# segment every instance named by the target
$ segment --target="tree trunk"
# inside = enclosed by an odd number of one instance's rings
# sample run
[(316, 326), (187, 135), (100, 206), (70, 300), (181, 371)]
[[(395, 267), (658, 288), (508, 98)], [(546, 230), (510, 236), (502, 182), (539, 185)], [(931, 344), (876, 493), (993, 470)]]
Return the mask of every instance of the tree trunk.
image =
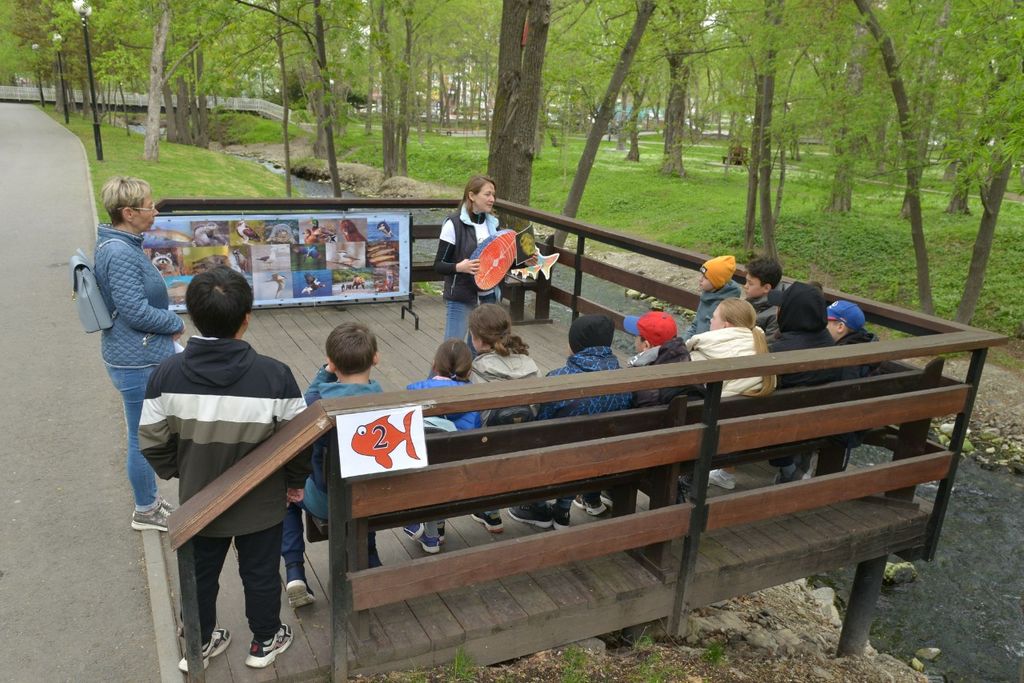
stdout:
[[(535, 134), (542, 97), (542, 73), (550, 22), (551, 0), (505, 0), (502, 5), (498, 65), (498, 83), (494, 103), (488, 159), (488, 175), (495, 179), (497, 191), (503, 199), (522, 204), (529, 204), (535, 146)], [(523, 221), (510, 220), (510, 225), (519, 226)]]
[(209, 122), (207, 102), (207, 98), (203, 90), (202, 79), (204, 67), (203, 51), (198, 49), (195, 53), (195, 80), (196, 102), (193, 109), (194, 143), (197, 147), (209, 148)]
[(640, 158), (638, 128), (638, 121), (640, 109), (643, 104), (646, 93), (646, 84), (638, 91), (634, 90), (632, 94), (632, 103), (633, 107), (627, 122), (627, 126), (630, 143), (630, 148), (625, 158), (626, 161), (639, 162)]
[[(775, 227), (775, 213), (772, 208), (771, 180), (772, 176), (772, 122), (773, 118), (777, 52), (774, 37), (765, 55), (765, 71), (762, 84), (761, 144), (759, 155), (759, 170), (758, 185), (762, 239), (765, 251), (771, 258), (778, 259), (778, 254), (774, 239)], [(776, 29), (782, 22), (783, 0), (765, 0), (765, 20)]]
[(918, 296), (924, 313), (933, 314), (934, 310), (930, 281), (930, 273), (920, 200), (920, 186), (921, 168), (918, 164), (917, 157), (918, 144), (908, 98), (899, 67), (899, 62), (892, 41), (884, 31), (872, 11), (869, 0), (853, 0), (879, 46), (898, 113), (906, 168), (907, 198), (916, 263)]
[[(614, 106), (623, 83), (628, 74), (634, 57), (655, 7), (654, 0), (643, 0), (640, 4), (630, 36), (623, 48), (594, 122), (591, 127), (572, 185), (562, 212), (564, 216), (575, 217), (604, 132), (614, 112)], [(563, 231), (556, 231), (554, 240), (556, 245), (560, 246), (564, 245), (567, 234)]]
[(387, 3), (383, 0), (376, 0), (375, 5), (371, 5), (374, 9), (375, 22), (371, 30), (371, 37), (380, 60), (381, 74), (381, 114), (382, 136), (382, 161), (384, 177), (390, 178), (400, 173), (399, 154), (399, 115), (400, 85), (396, 83), (396, 70), (400, 67), (391, 51)]
[(952, 176), (953, 189), (948, 206), (945, 211), (947, 214), (958, 215), (970, 215), (970, 211), (968, 203), (969, 191), (967, 184), (959, 177), (960, 171), (963, 165), (961, 161), (953, 161), (947, 169), (947, 174), (952, 168), (953, 178)]
[(969, 324), (974, 314), (984, 282), (986, 268), (992, 245), (996, 226), (1002, 202), (1007, 186), (1012, 167), (1012, 159), (1003, 157), (997, 152), (993, 160), (993, 175), (987, 187), (983, 185), (980, 191), (983, 210), (962, 297), (956, 313), (956, 321), (965, 324)]
[(366, 116), (364, 128), (364, 133), (368, 136), (372, 134), (373, 91), (374, 81), (374, 70), (373, 61), (372, 40), (368, 49), (367, 59), (368, 63), (367, 76), (367, 93)]
[(412, 51), (413, 39), (412, 6), (407, 3), (405, 7), (405, 39), (403, 60), (406, 67), (400, 71), (400, 110), (398, 123), (397, 138), (398, 170), (400, 175), (408, 177), (407, 148), (411, 114), (410, 93), (411, 72), (413, 61)]
[(290, 146), (289, 121), (290, 112), (289, 107), (289, 97), (286, 64), (283, 42), (283, 29), (280, 15), (281, 9), (280, 0), (275, 1), (277, 16), (277, 31), (275, 35), (275, 42), (277, 47), (280, 72), (281, 92), (283, 112), (282, 123), (285, 181), (285, 189), (286, 197), (292, 197)]
[(857, 23), (854, 30), (855, 34), (848, 65), (848, 71), (845, 85), (846, 89), (841, 101), (842, 124), (833, 149), (836, 165), (829, 202), (825, 210), (831, 213), (848, 213), (852, 210), (853, 163), (859, 146), (856, 140), (851, 140), (847, 121), (850, 114), (851, 102), (859, 99), (863, 89), (864, 63), (866, 52), (866, 45), (863, 39), (868, 29), (861, 23)]
[[(322, 91), (326, 93), (329, 89), (329, 83), (326, 76), (328, 63), (327, 64), (323, 19), (320, 9), (321, 0), (313, 0), (316, 50), (317, 48), (316, 71)], [(331, 180), (333, 197), (340, 197), (341, 193), (334, 139), (333, 134), (333, 129), (329, 112), (325, 112), (324, 123), (324, 128), (327, 139), (328, 164)]]
[(173, 95), (169, 83), (165, 80), (161, 88), (164, 104), (164, 118), (166, 130), (166, 141), (176, 143), (179, 141), (178, 136), (178, 130), (174, 113), (174, 104)]
[(177, 105), (175, 109), (176, 122), (181, 144), (195, 145), (194, 133), (190, 125), (191, 111), (191, 100), (190, 87), (183, 76), (177, 76), (176, 81), (177, 90), (176, 95)]
[(683, 139), (685, 134), (686, 103), (686, 91), (690, 76), (690, 66), (686, 61), (686, 54), (675, 52), (666, 56), (669, 67), (670, 88), (665, 113), (663, 160), (660, 172), (665, 175), (674, 175), (685, 178), (685, 169), (682, 158)]
[[(761, 74), (755, 73), (755, 102), (751, 136), (750, 155), (748, 163), (748, 176), (744, 226), (744, 248), (748, 253), (754, 251), (756, 234), (757, 202), (757, 192), (759, 180), (761, 149), (762, 123), (763, 78)], [(730, 129), (739, 115), (733, 112), (730, 119)], [(730, 161), (728, 155), (726, 159), (727, 168)], [(735, 140), (730, 133), (730, 141)]]

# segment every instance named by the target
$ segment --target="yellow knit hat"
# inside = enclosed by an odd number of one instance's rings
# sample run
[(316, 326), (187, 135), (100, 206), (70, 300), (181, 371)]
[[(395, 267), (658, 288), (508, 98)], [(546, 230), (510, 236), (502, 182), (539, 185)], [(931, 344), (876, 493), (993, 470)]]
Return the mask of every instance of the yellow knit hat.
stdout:
[(719, 289), (725, 285), (732, 277), (735, 271), (735, 258), (731, 255), (724, 255), (707, 260), (701, 267), (700, 271), (712, 284), (715, 289)]

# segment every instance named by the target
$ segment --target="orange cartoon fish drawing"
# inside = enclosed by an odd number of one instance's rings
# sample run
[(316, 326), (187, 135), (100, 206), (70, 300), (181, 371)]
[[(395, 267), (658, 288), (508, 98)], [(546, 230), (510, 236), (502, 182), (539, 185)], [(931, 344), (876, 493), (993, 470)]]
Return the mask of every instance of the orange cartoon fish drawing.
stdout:
[(410, 431), (412, 419), (415, 409), (403, 416), (404, 432), (390, 423), (387, 415), (383, 416), (372, 422), (358, 427), (352, 437), (351, 444), (352, 450), (361, 455), (374, 458), (378, 464), (386, 469), (391, 469), (393, 464), (391, 453), (404, 442), (406, 446), (406, 454), (411, 458), (419, 460)]

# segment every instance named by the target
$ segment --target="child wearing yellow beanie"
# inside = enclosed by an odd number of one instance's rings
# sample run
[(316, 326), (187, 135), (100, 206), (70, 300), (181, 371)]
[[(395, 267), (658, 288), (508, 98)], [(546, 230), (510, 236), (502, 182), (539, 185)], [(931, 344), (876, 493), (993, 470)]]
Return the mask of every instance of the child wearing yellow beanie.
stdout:
[(731, 279), (735, 271), (735, 258), (731, 255), (724, 255), (715, 257), (704, 262), (700, 269), (701, 275), (699, 286), (701, 291), (699, 303), (694, 320), (682, 336), (684, 341), (697, 334), (709, 331), (712, 317), (716, 308), (721, 301), (728, 298), (741, 298), (741, 290), (738, 284)]

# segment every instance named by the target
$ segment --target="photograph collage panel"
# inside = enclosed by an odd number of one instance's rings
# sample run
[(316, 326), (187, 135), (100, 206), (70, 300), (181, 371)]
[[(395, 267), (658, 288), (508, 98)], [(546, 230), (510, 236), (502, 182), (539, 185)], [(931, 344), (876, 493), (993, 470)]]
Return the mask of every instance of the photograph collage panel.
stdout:
[(255, 306), (300, 303), (306, 300), (351, 300), (387, 298), (408, 294), (410, 266), (408, 262), (409, 215), (349, 215), (320, 216), (258, 216), (232, 217), (160, 216), (150, 231), (143, 234), (143, 247), (154, 266), (164, 277), (173, 310), (183, 310), (185, 290), (194, 275), (216, 267), (228, 267), (244, 275), (254, 289)]

